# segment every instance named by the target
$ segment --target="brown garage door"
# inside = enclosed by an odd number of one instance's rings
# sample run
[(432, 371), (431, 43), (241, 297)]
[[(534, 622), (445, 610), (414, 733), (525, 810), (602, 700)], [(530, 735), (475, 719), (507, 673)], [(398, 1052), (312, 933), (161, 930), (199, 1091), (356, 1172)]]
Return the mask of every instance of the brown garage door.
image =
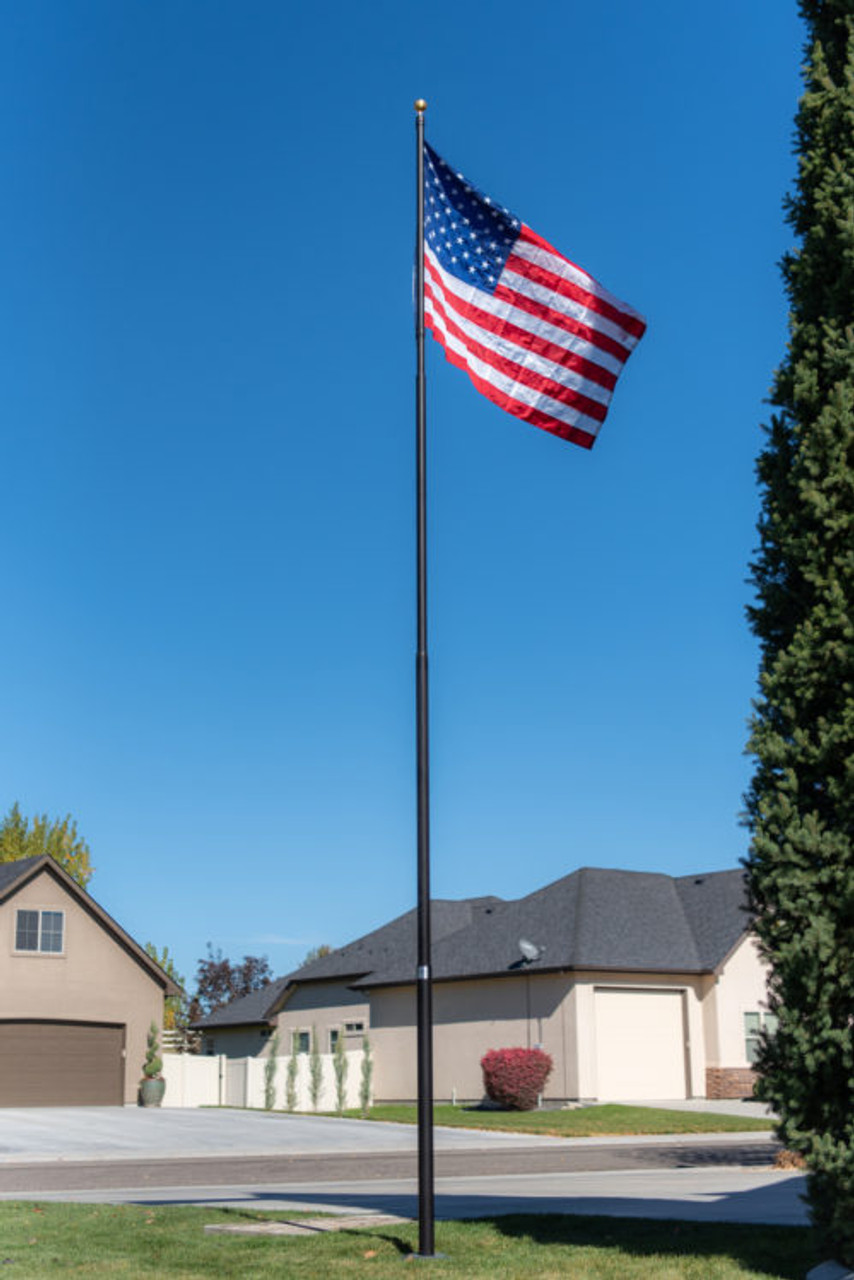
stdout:
[(121, 1105), (124, 1100), (124, 1027), (119, 1025), (50, 1021), (0, 1021), (0, 1106), (101, 1105)]

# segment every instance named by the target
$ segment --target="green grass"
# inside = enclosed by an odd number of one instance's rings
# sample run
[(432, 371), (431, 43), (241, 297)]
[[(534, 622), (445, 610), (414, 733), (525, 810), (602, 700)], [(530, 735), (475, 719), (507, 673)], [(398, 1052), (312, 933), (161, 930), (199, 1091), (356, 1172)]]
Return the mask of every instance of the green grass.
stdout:
[[(434, 1123), (439, 1126), (485, 1129), (568, 1137), (770, 1131), (772, 1122), (763, 1119), (701, 1112), (693, 1112), (614, 1104), (608, 1104), (572, 1110), (544, 1110), (524, 1112), (496, 1111), (441, 1105), (434, 1106)], [(417, 1123), (417, 1110), (414, 1105), (377, 1105), (369, 1111), (368, 1120)], [(362, 1113), (355, 1111), (344, 1111), (345, 1117), (356, 1118)]]
[[(205, 1236), (204, 1224), (268, 1220), (291, 1215), (177, 1206), (153, 1207), (10, 1202), (0, 1204), (0, 1271), (15, 1280), (76, 1275), (90, 1277), (153, 1277), (186, 1280), (202, 1277), (248, 1280), (275, 1277), (399, 1277), (407, 1255), (418, 1244), (415, 1224), (346, 1231), (307, 1238)], [(799, 1280), (818, 1260), (810, 1229), (548, 1215), (518, 1215), (464, 1222), (438, 1223), (435, 1248), (448, 1256), (430, 1262), (429, 1275), (516, 1280), (544, 1280), (566, 1276), (584, 1280)]]

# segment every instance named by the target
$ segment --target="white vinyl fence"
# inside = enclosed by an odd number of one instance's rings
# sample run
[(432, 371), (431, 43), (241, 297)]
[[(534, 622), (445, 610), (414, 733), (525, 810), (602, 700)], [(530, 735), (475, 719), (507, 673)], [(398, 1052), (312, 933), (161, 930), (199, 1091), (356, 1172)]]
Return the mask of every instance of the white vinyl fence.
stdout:
[[(260, 1108), (265, 1106), (265, 1059), (252, 1057), (234, 1059), (219, 1055), (206, 1056), (190, 1054), (163, 1053), (163, 1075), (167, 1082), (163, 1107), (226, 1106)], [(337, 1109), (336, 1081), (331, 1054), (321, 1055), (321, 1086), (317, 1111), (333, 1111)], [(363, 1050), (346, 1051), (347, 1070), (345, 1107), (359, 1107)], [(309, 1054), (297, 1054), (296, 1111), (308, 1112), (313, 1110), (310, 1093)], [(286, 1110), (286, 1091), (289, 1056), (277, 1057), (274, 1077), (275, 1109)]]

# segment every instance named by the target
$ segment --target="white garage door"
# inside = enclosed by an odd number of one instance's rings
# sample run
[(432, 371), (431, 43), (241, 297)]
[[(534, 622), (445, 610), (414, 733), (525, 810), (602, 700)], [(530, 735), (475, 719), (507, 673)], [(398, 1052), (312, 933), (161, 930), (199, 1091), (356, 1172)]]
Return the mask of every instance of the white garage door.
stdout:
[(597, 1098), (611, 1100), (680, 1099), (686, 1097), (686, 1057), (683, 997), (682, 992), (602, 988), (595, 991), (597, 1067)]

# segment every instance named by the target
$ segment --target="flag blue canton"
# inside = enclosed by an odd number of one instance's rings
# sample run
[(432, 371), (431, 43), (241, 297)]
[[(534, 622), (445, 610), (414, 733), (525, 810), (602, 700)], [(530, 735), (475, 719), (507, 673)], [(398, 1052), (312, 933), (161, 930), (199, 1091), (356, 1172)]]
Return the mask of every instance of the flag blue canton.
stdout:
[(484, 195), (460, 174), (455, 172), (430, 146), (425, 144), (425, 238), (444, 270), (490, 294), (494, 292), (508, 257), (519, 235), (521, 223), (511, 212)]

